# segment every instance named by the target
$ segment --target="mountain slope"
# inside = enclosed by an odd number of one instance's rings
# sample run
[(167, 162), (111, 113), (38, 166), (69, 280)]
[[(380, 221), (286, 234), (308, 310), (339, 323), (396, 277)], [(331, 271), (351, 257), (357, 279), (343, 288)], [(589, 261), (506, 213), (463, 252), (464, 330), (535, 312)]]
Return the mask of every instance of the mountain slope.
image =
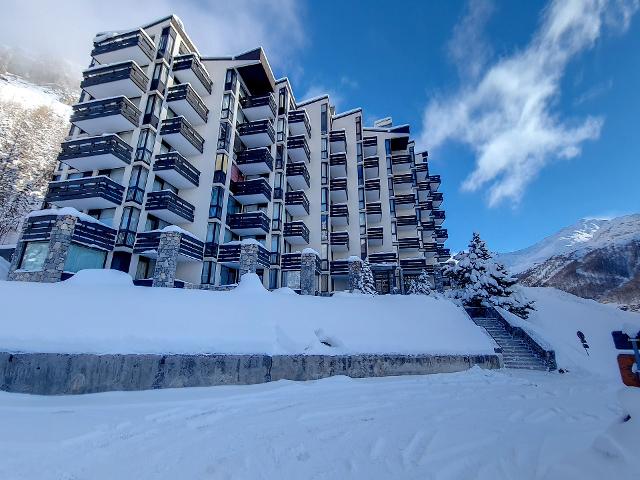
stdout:
[(607, 220), (584, 219), (569, 227), (563, 229), (528, 248), (514, 252), (499, 255), (498, 259), (519, 277), (522, 284), (530, 286), (543, 286), (554, 287), (584, 298), (588, 298), (607, 303), (617, 303), (636, 309), (640, 306), (640, 214), (635, 214)]

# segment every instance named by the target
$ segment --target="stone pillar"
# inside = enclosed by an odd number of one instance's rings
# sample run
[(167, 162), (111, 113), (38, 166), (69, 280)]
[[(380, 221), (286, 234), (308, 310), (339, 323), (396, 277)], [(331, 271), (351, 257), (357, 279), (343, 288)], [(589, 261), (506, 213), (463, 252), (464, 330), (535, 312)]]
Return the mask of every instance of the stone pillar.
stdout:
[(257, 269), (258, 263), (258, 253), (259, 245), (254, 243), (241, 243), (240, 258), (240, 277), (246, 273), (255, 273)]
[(350, 257), (348, 261), (349, 266), (348, 275), (348, 288), (351, 293), (356, 290), (360, 290), (361, 281), (362, 273), (362, 259), (355, 257)]
[(22, 238), (30, 227), (28, 219), (24, 222), (21, 237), (14, 252), (8, 276), (8, 280), (20, 281), (27, 281), (47, 283), (60, 282), (71, 243), (71, 241), (77, 219), (74, 215), (62, 215), (57, 217), (51, 231), (50, 236), (47, 256), (40, 271), (20, 271), (18, 268), (27, 243)]
[(152, 287), (168, 287), (173, 288), (176, 274), (177, 262), (182, 234), (178, 232), (161, 232), (154, 273)]
[(436, 291), (440, 293), (444, 292), (444, 286), (443, 281), (442, 268), (438, 265), (437, 264), (434, 268), (434, 286)]
[(317, 286), (316, 267), (318, 256), (314, 253), (301, 253), (300, 285), (301, 295), (315, 295), (318, 290)]

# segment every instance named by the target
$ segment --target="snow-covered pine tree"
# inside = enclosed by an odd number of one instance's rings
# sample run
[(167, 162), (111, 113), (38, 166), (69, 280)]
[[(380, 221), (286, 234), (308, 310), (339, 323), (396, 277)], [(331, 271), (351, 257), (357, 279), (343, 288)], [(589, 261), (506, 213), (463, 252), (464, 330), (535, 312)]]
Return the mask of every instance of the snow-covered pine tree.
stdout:
[(488, 273), (495, 282), (489, 282), (487, 289), (491, 298), (491, 303), (504, 309), (522, 318), (527, 318), (530, 311), (534, 310), (534, 303), (526, 300), (516, 286), (517, 280), (510, 275), (504, 265), (491, 260)]
[(361, 274), (361, 292), (368, 295), (376, 295), (377, 293), (375, 286), (375, 282), (373, 274), (368, 260), (365, 260), (362, 265)]
[(428, 275), (425, 270), (422, 270), (420, 275), (412, 281), (408, 292), (409, 294), (426, 295), (431, 295), (431, 284), (430, 279)]

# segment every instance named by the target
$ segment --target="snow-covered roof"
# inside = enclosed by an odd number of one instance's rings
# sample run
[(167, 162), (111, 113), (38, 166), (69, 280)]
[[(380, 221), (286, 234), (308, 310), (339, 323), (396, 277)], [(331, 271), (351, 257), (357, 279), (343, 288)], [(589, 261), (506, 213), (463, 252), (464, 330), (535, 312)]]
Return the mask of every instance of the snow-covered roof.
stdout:
[(34, 218), (44, 216), (65, 216), (67, 215), (74, 216), (81, 220), (86, 222), (99, 224), (110, 228), (112, 228), (97, 219), (91, 216), (81, 212), (76, 209), (72, 207), (62, 207), (64, 208), (52, 209), (48, 209), (33, 211), (28, 214), (26, 218)]

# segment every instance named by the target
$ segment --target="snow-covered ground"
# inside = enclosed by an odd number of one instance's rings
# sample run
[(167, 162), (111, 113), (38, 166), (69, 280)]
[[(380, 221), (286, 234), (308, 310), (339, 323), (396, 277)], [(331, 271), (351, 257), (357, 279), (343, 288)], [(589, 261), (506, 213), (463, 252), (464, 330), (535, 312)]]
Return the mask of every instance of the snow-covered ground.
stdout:
[(0, 478), (7, 479), (286, 479), (532, 479), (636, 479), (640, 408), (630, 422), (620, 423), (625, 414), (640, 398), (628, 398), (626, 409), (616, 398), (618, 386), (583, 375), (473, 370), (456, 374), (352, 380), (343, 376), (311, 382), (278, 381), (270, 384), (53, 397), (0, 393)]
[(300, 296), (289, 290), (269, 292), (263, 288), (256, 276), (245, 275), (237, 288), (229, 292), (134, 287), (128, 274), (111, 270), (85, 270), (65, 282), (50, 284), (15, 282), (0, 282), (0, 304), (4, 313), (0, 318), (0, 350), (69, 353), (255, 353), (276, 354), (297, 353), (320, 354), (371, 353), (493, 354), (495, 346), (484, 331), (471, 322), (462, 309), (447, 301), (421, 296), (380, 296), (373, 298), (356, 295), (339, 295), (331, 298)]
[(6, 280), (8, 273), (10, 265), (10, 263), (3, 258), (0, 258), (0, 281), (5, 280)]

